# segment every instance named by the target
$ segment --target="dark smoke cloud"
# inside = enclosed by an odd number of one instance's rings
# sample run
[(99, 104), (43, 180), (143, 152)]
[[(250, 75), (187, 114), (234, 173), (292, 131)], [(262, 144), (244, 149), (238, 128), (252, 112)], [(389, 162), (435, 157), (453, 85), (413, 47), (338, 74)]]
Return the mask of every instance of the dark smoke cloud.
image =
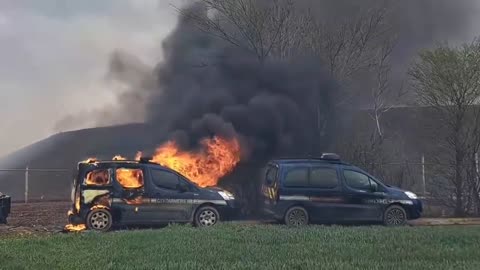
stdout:
[[(292, 62), (268, 61), (260, 66), (258, 59), (241, 49), (229, 46), (223, 42), (199, 30), (189, 18), (181, 17), (176, 29), (163, 44), (165, 62), (158, 65), (155, 71), (158, 87), (149, 90), (150, 96), (147, 106), (147, 122), (154, 123), (165, 128), (163, 132), (168, 134), (174, 132), (175, 138), (186, 148), (195, 146), (200, 138), (214, 135), (227, 136), (239, 136), (255, 158), (263, 158), (278, 154), (290, 153), (307, 154), (322, 141), (311, 128), (316, 125), (317, 103), (322, 104), (320, 114), (331, 118), (330, 98), (331, 92), (335, 90), (334, 84), (327, 76), (323, 75), (321, 66), (305, 59), (299, 59)], [(197, 12), (203, 12), (200, 4), (189, 7)]]
[[(229, 45), (199, 30), (186, 18), (179, 16), (179, 22), (163, 46), (165, 59), (153, 69), (144, 65), (134, 56), (119, 52), (113, 55), (110, 67), (110, 78), (128, 85), (128, 90), (119, 94), (117, 108), (90, 112), (91, 117), (97, 117), (103, 123), (128, 119), (133, 115), (143, 115), (146, 121), (159, 127), (159, 141), (173, 137), (186, 148), (194, 146), (200, 137), (216, 134), (227, 136), (238, 135), (251, 148), (251, 155), (265, 157), (281, 154), (305, 154), (326, 150), (334, 135), (334, 127), (322, 128), (323, 133), (316, 132), (318, 124), (317, 115), (332, 120), (338, 117), (334, 112), (332, 97), (337, 91), (335, 84), (322, 71), (321, 63), (306, 58), (296, 59), (287, 63), (271, 60), (262, 65), (249, 53)], [(399, 39), (393, 55), (393, 82), (398, 83), (405, 81), (405, 70), (418, 50), (443, 40), (466, 41), (471, 35), (470, 23), (474, 15), (475, 0), (405, 0), (401, 1), (375, 0), (356, 1), (352, 0), (297, 0), (296, 4), (310, 9), (318, 18), (332, 23), (347, 20), (360, 11), (384, 5), (390, 9), (388, 20)], [(354, 84), (367, 88), (369, 79), (362, 76), (355, 78)], [(69, 116), (61, 124), (82, 121), (74, 116)], [(189, 9), (203, 10), (199, 5), (190, 5)]]

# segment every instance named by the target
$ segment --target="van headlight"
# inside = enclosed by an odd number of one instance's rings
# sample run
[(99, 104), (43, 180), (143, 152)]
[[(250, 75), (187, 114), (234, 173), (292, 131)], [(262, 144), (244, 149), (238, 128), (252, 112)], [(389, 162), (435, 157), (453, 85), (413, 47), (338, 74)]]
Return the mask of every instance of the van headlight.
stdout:
[(408, 191), (405, 191), (407, 192), (403, 192), (411, 199), (416, 199), (418, 198), (417, 195), (412, 192)]
[(218, 191), (218, 194), (225, 200), (233, 200), (235, 199), (233, 194), (227, 191)]

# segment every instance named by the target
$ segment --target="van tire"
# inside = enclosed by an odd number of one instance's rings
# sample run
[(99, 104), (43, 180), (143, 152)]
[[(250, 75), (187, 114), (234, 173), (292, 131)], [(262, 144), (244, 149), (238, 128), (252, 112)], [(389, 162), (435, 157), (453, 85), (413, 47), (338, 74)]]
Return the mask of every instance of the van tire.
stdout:
[(383, 224), (386, 226), (392, 227), (397, 226), (402, 226), (406, 224), (408, 219), (407, 214), (404, 208), (398, 205), (390, 205), (385, 211), (383, 217)]
[(218, 211), (215, 207), (209, 206), (203, 206), (198, 209), (195, 214), (194, 221), (194, 226), (199, 227), (210, 227), (215, 225), (219, 223), (220, 221), (220, 215)]
[(298, 227), (308, 225), (309, 221), (309, 216), (307, 210), (304, 208), (299, 206), (296, 206), (289, 208), (286, 213), (284, 218), (284, 222), (287, 226), (294, 227)]
[(99, 232), (105, 232), (110, 230), (112, 226), (113, 222), (112, 216), (110, 212), (108, 210), (104, 209), (95, 209), (91, 211), (90, 211), (87, 216), (86, 222), (88, 229)]

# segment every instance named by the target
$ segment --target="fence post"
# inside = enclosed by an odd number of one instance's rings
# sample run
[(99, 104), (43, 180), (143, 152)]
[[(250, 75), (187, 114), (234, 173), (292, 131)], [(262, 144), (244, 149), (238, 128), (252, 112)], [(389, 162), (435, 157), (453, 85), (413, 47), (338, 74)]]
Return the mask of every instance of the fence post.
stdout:
[(425, 157), (423, 153), (422, 156), (421, 160), (422, 166), (422, 183), (423, 195), (425, 198), (426, 194), (426, 185), (425, 168)]
[(29, 169), (27, 165), (25, 172), (25, 196), (24, 201), (25, 199), (25, 204), (28, 203), (28, 196), (29, 180)]

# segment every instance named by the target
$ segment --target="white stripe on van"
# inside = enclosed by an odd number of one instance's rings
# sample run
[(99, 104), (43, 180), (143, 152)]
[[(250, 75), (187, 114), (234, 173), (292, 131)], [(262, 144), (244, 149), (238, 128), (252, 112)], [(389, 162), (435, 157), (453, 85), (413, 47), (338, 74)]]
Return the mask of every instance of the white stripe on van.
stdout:
[(300, 201), (308, 201), (311, 199), (307, 196), (280, 196), (279, 199), (280, 200), (293, 201), (291, 200)]

